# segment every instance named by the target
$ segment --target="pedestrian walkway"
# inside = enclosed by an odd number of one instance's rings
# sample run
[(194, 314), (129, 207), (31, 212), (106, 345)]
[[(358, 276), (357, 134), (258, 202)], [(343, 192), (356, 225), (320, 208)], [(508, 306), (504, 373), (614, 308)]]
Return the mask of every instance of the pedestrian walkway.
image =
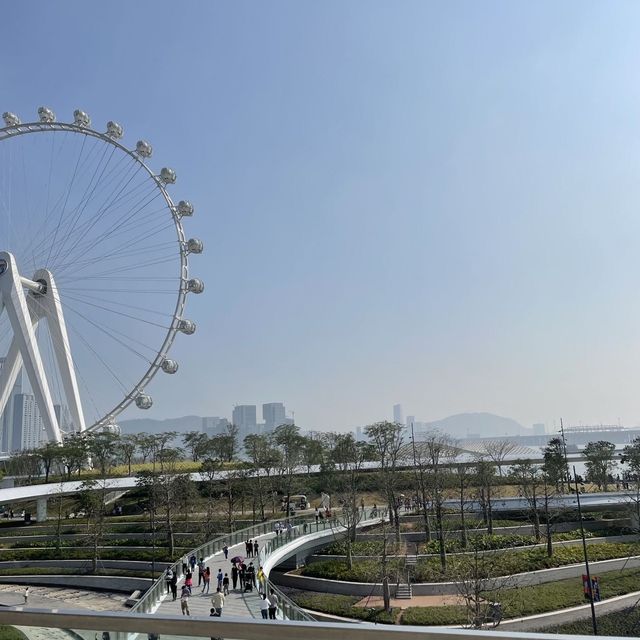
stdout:
[[(202, 594), (202, 586), (197, 586), (197, 569), (194, 575), (194, 582), (189, 603), (190, 615), (206, 617), (210, 615), (211, 603), (211, 598), (217, 587), (216, 576), (219, 568), (231, 578), (231, 559), (237, 556), (245, 557), (245, 543), (241, 543), (229, 548), (228, 559), (225, 560), (223, 552), (218, 552), (208, 559), (205, 559), (205, 564), (211, 569), (211, 586), (209, 594)], [(258, 589), (256, 587), (252, 592), (244, 593), (240, 585), (234, 591), (231, 584), (229, 595), (225, 597), (225, 604), (223, 610), (223, 616), (261, 618)], [(170, 594), (166, 594), (158, 606), (155, 612), (165, 615), (181, 615), (180, 591), (183, 580), (182, 577), (178, 583), (178, 599), (174, 602)], [(266, 541), (274, 537), (274, 533), (258, 536), (260, 547)], [(253, 561), (256, 573), (259, 567), (259, 559), (250, 557), (245, 560), (248, 567), (249, 562)]]

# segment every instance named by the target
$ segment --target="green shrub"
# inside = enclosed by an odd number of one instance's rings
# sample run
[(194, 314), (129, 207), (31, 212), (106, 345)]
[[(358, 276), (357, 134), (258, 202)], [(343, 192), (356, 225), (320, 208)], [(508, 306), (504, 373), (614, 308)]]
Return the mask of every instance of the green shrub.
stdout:
[(288, 594), (295, 603), (304, 608), (337, 616), (355, 618), (372, 622), (387, 624), (394, 624), (397, 612), (393, 610), (389, 614), (380, 609), (353, 606), (362, 598), (355, 596), (319, 593), (304, 591), (298, 591)]
[(435, 606), (431, 607), (410, 607), (404, 610), (401, 617), (400, 624), (407, 625), (435, 625), (439, 626), (464, 624), (468, 621), (467, 609), (463, 606)]
[(27, 640), (27, 636), (25, 636), (22, 632), (15, 628), (7, 625), (0, 625), (0, 640)]

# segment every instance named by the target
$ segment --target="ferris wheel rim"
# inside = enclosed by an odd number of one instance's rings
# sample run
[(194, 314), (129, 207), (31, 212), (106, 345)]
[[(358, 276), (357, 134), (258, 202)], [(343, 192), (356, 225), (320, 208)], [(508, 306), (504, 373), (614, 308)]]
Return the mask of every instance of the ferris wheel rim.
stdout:
[(180, 329), (179, 325), (182, 320), (187, 298), (189, 277), (189, 267), (187, 242), (181, 216), (163, 181), (144, 161), (143, 157), (125, 146), (112, 136), (87, 126), (70, 123), (38, 121), (38, 122), (11, 124), (0, 128), (0, 141), (35, 133), (66, 132), (83, 135), (98, 139), (124, 152), (142, 168), (160, 191), (172, 217), (179, 247), (180, 263), (180, 284), (169, 328), (155, 357), (140, 379), (118, 404), (92, 423), (85, 427), (85, 431), (92, 431), (105, 427), (114, 422), (115, 418), (135, 402), (158, 372), (166, 358)]

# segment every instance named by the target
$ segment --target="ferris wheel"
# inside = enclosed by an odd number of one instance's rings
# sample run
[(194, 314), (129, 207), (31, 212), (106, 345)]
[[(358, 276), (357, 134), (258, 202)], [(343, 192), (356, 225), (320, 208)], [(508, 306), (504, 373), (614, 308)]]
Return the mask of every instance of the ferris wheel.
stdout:
[(177, 334), (193, 335), (197, 326), (184, 315), (187, 296), (204, 292), (204, 282), (189, 275), (189, 256), (203, 252), (203, 242), (185, 235), (183, 220), (194, 214), (194, 207), (186, 199), (174, 203), (167, 190), (176, 182), (176, 172), (166, 167), (156, 174), (148, 165), (153, 147), (142, 139), (131, 150), (122, 141), (123, 129), (117, 122), (108, 121), (105, 132), (92, 128), (88, 114), (76, 109), (72, 123), (57, 122), (52, 109), (40, 107), (37, 120), (24, 124), (14, 113), (3, 113), (4, 127), (0, 129), (0, 375), (0, 416), (8, 409), (14, 393), (29, 388), (48, 440), (60, 441), (65, 433), (99, 429), (116, 429), (116, 418), (130, 406), (148, 410), (154, 402), (147, 390), (156, 373), (176, 374), (179, 363), (168, 356)]

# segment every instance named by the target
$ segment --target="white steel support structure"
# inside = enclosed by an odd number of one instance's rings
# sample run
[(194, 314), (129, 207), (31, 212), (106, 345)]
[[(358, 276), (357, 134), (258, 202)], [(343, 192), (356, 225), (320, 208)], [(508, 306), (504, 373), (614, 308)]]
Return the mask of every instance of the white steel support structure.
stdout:
[(14, 256), (7, 252), (0, 252), (0, 316), (5, 309), (14, 334), (3, 368), (0, 372), (0, 415), (4, 410), (21, 367), (24, 366), (49, 440), (60, 442), (62, 437), (42, 359), (36, 338), (35, 330), (40, 320), (46, 319), (51, 338), (68, 408), (76, 431), (83, 431), (86, 427), (65, 323), (59, 296), (52, 273), (44, 269), (36, 271), (32, 280), (20, 276)]

